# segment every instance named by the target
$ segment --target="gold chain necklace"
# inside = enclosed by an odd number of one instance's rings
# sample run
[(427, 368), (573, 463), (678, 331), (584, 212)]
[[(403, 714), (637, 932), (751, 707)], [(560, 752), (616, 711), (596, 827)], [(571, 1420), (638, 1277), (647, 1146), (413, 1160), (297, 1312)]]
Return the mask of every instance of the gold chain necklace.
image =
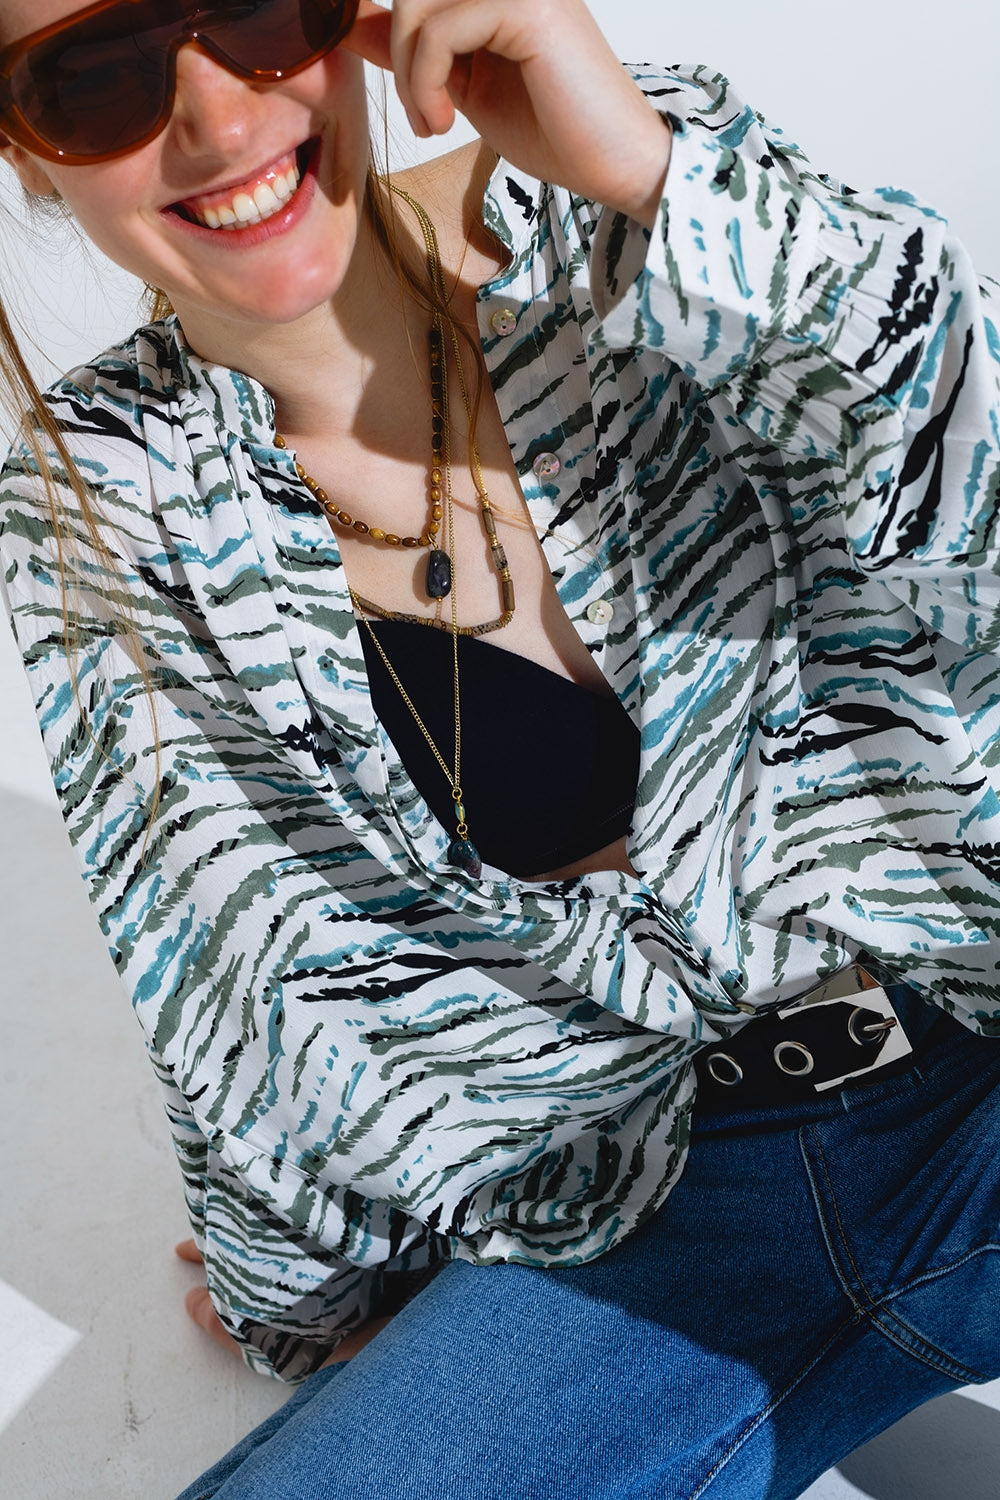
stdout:
[[(431, 520), (419, 538), (399, 536), (356, 520), (335, 503), (298, 462), (295, 471), (328, 516), (342, 525), (390, 546), (432, 546), (428, 567), (427, 595), (438, 601), (438, 611), (432, 618), (388, 609), (349, 589), (352, 603), (401, 698), (449, 783), (456, 816), (456, 830), (448, 849), (448, 862), (478, 880), (483, 861), (469, 837), (461, 779), (461, 710), (458, 636), (478, 636), (507, 626), (515, 611), (514, 589), (503, 544), (499, 540), (474, 433), (474, 412), (465, 377), (458, 331), (447, 311), (447, 298), (436, 231), (424, 208), (404, 190), (390, 183), (389, 188), (412, 207), (424, 240), (429, 280), (438, 305), (429, 334), (432, 417)], [(499, 577), (502, 609), (498, 618), (473, 626), (459, 626), (454, 551), (454, 498), (451, 479), (451, 440), (448, 397), (448, 352), (444, 336), (446, 327), (466, 419), (472, 476), (494, 567)], [(451, 630), (452, 642), (452, 684), (454, 711), (453, 765), (450, 769), (389, 659), (367, 616)], [(446, 518), (448, 552), (434, 546), (444, 511)], [(441, 618), (439, 600), (450, 595), (450, 621)], [(276, 446), (284, 448), (286, 442), (276, 433)]]
[[(457, 649), (458, 634), (453, 628), (452, 635), (453, 648), (452, 655), (454, 717), (453, 769), (450, 769), (393, 667), (370, 621), (362, 615), (362, 621), (392, 681), (449, 783), (457, 820), (454, 838), (450, 841), (447, 856), (450, 864), (463, 870), (474, 879), (478, 879), (482, 871), (481, 857), (469, 837), (460, 778), (461, 774), (461, 736), (460, 679)], [(359, 597), (351, 590), (351, 598), (357, 608), (360, 604)], [(457, 609), (453, 594), (452, 613)]]
[[(379, 618), (451, 630), (459, 635), (479, 636), (505, 627), (512, 619), (515, 609), (515, 594), (505, 550), (497, 534), (495, 516), (486, 485), (474, 432), (473, 409), (466, 381), (459, 336), (454, 321), (445, 313), (436, 311), (431, 332), (432, 410), (437, 406), (434, 399), (434, 369), (440, 370), (440, 420), (445, 439), (450, 441), (446, 386), (447, 354), (443, 335), (446, 326), (467, 424), (471, 472), (494, 567), (500, 582), (501, 614), (492, 620), (469, 626), (458, 626), (453, 608), (450, 625), (438, 616), (430, 617), (389, 609), (360, 595), (354, 596), (364, 611)], [(429, 279), (441, 309), (447, 306), (447, 298), (436, 231), (424, 207), (403, 189), (389, 182), (388, 187), (409, 205), (416, 217), (424, 240)], [(448, 507), (449, 547), (452, 552), (453, 523), (450, 452), (445, 457), (446, 502)], [(435, 424), (432, 431), (437, 454), (438, 428)], [(428, 589), (429, 596), (436, 599), (444, 596)], [(438, 422), (436, 409), (431, 423)]]
[[(448, 849), (448, 862), (478, 880), (482, 869), (481, 857), (469, 838), (461, 784), (461, 707), (457, 612), (458, 593), (454, 565), (454, 524), (451, 474), (450, 425), (448, 421), (447, 364), (441, 334), (440, 317), (436, 317), (429, 334), (433, 417), (432, 438), (436, 460), (444, 466), (444, 494), (447, 511), (448, 552), (443, 555), (447, 564), (447, 586), (438, 597), (450, 595), (452, 650), (452, 686), (454, 719), (453, 768), (449, 767), (393, 666), (366, 613), (378, 608), (351, 589), (350, 596), (362, 626), (367, 632), (392, 681), (450, 785), (456, 818), (456, 830)], [(380, 617), (394, 619), (406, 618), (395, 612), (378, 610)], [(433, 623), (446, 629), (445, 622), (438, 617), (428, 622), (414, 615), (422, 623)], [(430, 567), (435, 566), (433, 552)]]
[[(430, 471), (431, 519), (420, 537), (398, 535), (359, 520), (336, 504), (303, 465), (295, 461), (296, 472), (327, 516), (349, 529), (390, 546), (432, 546), (427, 573), (427, 597), (440, 601), (450, 593), (453, 575), (453, 505), (450, 454), (443, 451), (442, 442), (450, 443), (447, 391), (447, 355), (443, 335), (446, 324), (467, 423), (471, 471), (492, 561), (500, 582), (501, 614), (490, 621), (460, 627), (454, 617), (447, 623), (438, 612), (432, 617), (390, 609), (351, 590), (356, 609), (379, 618), (441, 629), (450, 629), (460, 635), (479, 636), (506, 627), (515, 613), (515, 591), (505, 550), (496, 530), (496, 514), (522, 525), (530, 525), (506, 510), (492, 507), (473, 430), (473, 408), (466, 381), (459, 337), (453, 319), (438, 310), (434, 315), (429, 335), (432, 412), (432, 463)], [(436, 231), (424, 207), (403, 189), (389, 182), (390, 190), (405, 201), (415, 213), (424, 240), (429, 280), (441, 307), (447, 306), (447, 297)], [(436, 546), (445, 491), (448, 508), (449, 548), (447, 553)], [(277, 432), (274, 445), (285, 450), (287, 441)]]
[[(416, 216), (424, 240), (429, 279), (438, 304), (429, 334), (432, 408), (432, 482), (437, 484), (437, 504), (443, 496), (439, 480), (444, 477), (443, 495), (447, 516), (447, 553), (432, 551), (428, 571), (428, 595), (439, 600), (450, 594), (450, 622), (446, 623), (439, 614), (431, 618), (386, 609), (350, 589), (351, 600), (390, 678), (449, 783), (456, 817), (456, 830), (448, 848), (448, 862), (476, 880), (482, 873), (482, 860), (469, 835), (461, 783), (462, 728), (458, 635), (479, 635), (505, 626), (513, 616), (515, 605), (513, 585), (504, 548), (499, 541), (474, 434), (474, 416), (464, 372), (457, 328), (446, 312), (447, 301), (436, 231), (424, 208), (405, 191), (389, 183), (390, 188), (408, 203)], [(466, 418), (472, 474), (494, 565), (500, 578), (502, 613), (497, 619), (475, 626), (458, 626), (458, 593), (454, 562), (454, 498), (451, 477), (451, 439), (448, 397), (448, 352), (443, 338), (446, 324)], [(448, 765), (400, 679), (367, 616), (371, 614), (383, 619), (449, 628), (452, 636), (452, 684), (454, 715), (453, 766)], [(436, 565), (442, 579), (448, 586), (434, 589), (432, 572)]]

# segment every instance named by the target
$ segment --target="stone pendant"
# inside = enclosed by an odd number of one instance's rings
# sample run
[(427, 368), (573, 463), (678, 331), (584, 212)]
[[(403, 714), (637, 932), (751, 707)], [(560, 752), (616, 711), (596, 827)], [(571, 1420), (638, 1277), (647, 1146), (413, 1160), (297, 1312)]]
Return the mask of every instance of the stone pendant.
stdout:
[(429, 552), (426, 577), (426, 593), (430, 599), (443, 599), (450, 593), (452, 585), (450, 558), (444, 550), (434, 549)]
[(450, 843), (448, 851), (448, 863), (462, 870), (473, 879), (478, 879), (482, 872), (482, 860), (477, 850), (470, 840), (456, 836)]

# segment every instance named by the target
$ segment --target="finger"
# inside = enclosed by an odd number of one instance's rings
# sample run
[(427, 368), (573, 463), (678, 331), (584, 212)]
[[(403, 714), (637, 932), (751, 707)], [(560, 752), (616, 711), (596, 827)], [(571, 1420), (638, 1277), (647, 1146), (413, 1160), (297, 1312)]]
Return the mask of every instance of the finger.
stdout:
[(411, 127), (416, 135), (426, 137), (433, 132), (414, 102), (410, 81), (411, 60), (420, 31), (427, 22), (428, 5), (433, 5), (434, 0), (395, 0), (390, 38), (391, 48), (391, 67), (394, 74), (397, 92)]
[(530, 55), (530, 43), (520, 35), (508, 12), (498, 11), (495, 0), (461, 0), (458, 4), (428, 17), (414, 37), (409, 66), (408, 83), (414, 109), (435, 133), (445, 133), (454, 121), (455, 101), (462, 102), (467, 91), (472, 56), (478, 53), (492, 54), (491, 64), (523, 64)]
[(193, 1239), (188, 1239), (179, 1243), (174, 1247), (175, 1253), (182, 1260), (193, 1263), (202, 1263), (203, 1259)]
[(415, 134), (425, 135), (429, 133), (425, 123), (413, 109), (408, 90), (405, 83), (414, 27), (401, 18), (403, 7), (400, 3), (391, 11), (368, 0), (360, 0), (358, 12), (351, 30), (340, 45), (372, 64), (395, 74), (399, 96)]
[(240, 1356), (239, 1346), (226, 1329), (214, 1310), (207, 1288), (198, 1287), (190, 1290), (184, 1298), (186, 1311), (193, 1321), (218, 1344), (232, 1354)]
[(392, 23), (392, 12), (367, 0), (360, 0), (357, 16), (352, 29), (339, 45), (386, 71), (392, 71), (392, 60), (390, 38)]

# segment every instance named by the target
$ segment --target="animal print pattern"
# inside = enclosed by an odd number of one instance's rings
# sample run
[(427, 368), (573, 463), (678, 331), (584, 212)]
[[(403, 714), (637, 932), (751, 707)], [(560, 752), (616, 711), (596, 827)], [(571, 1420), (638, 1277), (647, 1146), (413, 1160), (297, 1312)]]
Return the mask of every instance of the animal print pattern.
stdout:
[[(393, 1281), (452, 1258), (571, 1266), (606, 1252), (659, 1207), (684, 1166), (697, 1048), (735, 1031), (758, 1006), (796, 997), (863, 953), (875, 972), (903, 979), (984, 1035), (1000, 1035), (1000, 749), (998, 551), (1000, 347), (990, 301), (939, 216), (896, 189), (858, 194), (812, 172), (797, 148), (740, 102), (723, 77), (642, 67), (635, 74), (676, 132), (665, 200), (654, 233), (499, 163), (484, 201), (484, 220), (509, 250), (509, 263), (479, 294), (483, 351), (527, 504), (568, 615), (642, 733), (642, 766), (629, 852), (639, 879), (613, 872), (533, 886), (487, 867), (479, 881), (446, 864), (448, 833), (434, 821), (372, 713), (361, 646), (335, 537), (274, 436), (272, 400), (252, 378), (198, 359), (173, 320), (150, 326), (58, 383), (49, 398), (103, 512), (119, 571), (106, 578), (77, 520), (64, 557), (79, 688), (67, 664), (59, 562), (38, 479), (23, 447), (11, 453), (0, 492), (4, 584), (65, 816), (101, 924), (164, 1089), (193, 1222), (218, 1311), (257, 1367), (298, 1379), (377, 1306)], [(129, 603), (153, 671), (158, 757), (142, 674), (115, 619)], [(492, 314), (514, 313), (514, 333), (493, 332)]]

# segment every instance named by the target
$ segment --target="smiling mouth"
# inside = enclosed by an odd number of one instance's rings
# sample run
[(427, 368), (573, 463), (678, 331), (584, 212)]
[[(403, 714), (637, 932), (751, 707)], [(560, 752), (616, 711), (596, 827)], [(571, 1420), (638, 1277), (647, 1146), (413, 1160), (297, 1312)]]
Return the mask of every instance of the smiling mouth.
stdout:
[(307, 141), (295, 151), (287, 153), (262, 172), (234, 186), (218, 192), (196, 195), (170, 205), (170, 211), (190, 222), (211, 230), (235, 231), (263, 222), (281, 212), (295, 195), (308, 164), (314, 142)]

